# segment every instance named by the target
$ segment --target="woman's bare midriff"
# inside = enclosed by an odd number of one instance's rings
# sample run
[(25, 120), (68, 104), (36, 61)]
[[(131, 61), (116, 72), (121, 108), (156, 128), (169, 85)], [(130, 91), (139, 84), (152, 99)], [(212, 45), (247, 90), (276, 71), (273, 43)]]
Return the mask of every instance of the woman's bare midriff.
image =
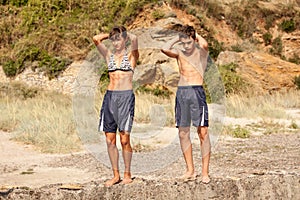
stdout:
[(109, 72), (110, 82), (107, 89), (110, 90), (132, 90), (132, 86), (133, 72), (131, 71), (114, 71), (114, 72)]

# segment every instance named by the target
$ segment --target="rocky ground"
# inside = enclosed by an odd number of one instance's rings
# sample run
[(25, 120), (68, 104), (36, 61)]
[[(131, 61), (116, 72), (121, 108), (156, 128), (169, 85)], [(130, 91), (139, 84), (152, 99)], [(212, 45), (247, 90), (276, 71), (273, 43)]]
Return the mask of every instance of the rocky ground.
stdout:
[[(44, 154), (36, 151), (30, 146), (25, 146), (10, 140), (11, 134), (1, 132), (1, 138), (0, 189), (0, 199), (300, 199), (300, 162), (299, 155), (300, 133), (290, 133), (263, 135), (256, 135), (246, 139), (239, 139), (226, 136), (220, 136), (218, 142), (214, 145), (211, 159), (210, 172), (212, 180), (210, 184), (206, 185), (200, 182), (200, 176), (194, 181), (184, 182), (176, 178), (184, 172), (184, 162), (181, 156), (168, 166), (162, 167), (160, 162), (153, 162), (153, 165), (157, 165), (157, 170), (153, 172), (133, 173), (134, 179), (133, 183), (129, 185), (116, 185), (109, 188), (104, 187), (103, 184), (111, 175), (110, 169), (100, 162), (92, 155), (85, 151), (66, 155)], [(201, 153), (197, 145), (199, 141), (194, 140), (194, 159), (199, 172), (201, 168), (200, 164)], [(161, 156), (161, 163), (165, 158)]]

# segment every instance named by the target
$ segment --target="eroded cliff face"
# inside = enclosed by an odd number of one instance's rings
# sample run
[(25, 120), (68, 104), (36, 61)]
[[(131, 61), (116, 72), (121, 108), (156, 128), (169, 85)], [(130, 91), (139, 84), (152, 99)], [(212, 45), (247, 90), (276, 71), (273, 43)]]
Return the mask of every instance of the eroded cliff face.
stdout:
[(232, 199), (236, 200), (253, 199), (297, 199), (300, 197), (299, 182), (300, 176), (286, 175), (253, 175), (253, 177), (235, 180), (229, 178), (219, 179), (215, 179), (211, 184), (207, 185), (202, 184), (199, 179), (193, 182), (189, 182), (185, 183), (176, 181), (163, 181), (159, 180), (155, 181), (148, 181), (140, 179), (129, 185), (125, 186), (116, 186), (109, 188), (102, 187), (95, 183), (90, 183), (85, 185), (80, 189), (62, 189), (61, 184), (46, 186), (38, 189), (22, 188), (15, 189), (6, 195), (0, 196), (0, 199), (12, 199), (16, 200), (21, 199), (45, 199), (49, 200), (60, 199), (71, 200), (80, 199), (84, 200), (103, 199), (134, 199), (138, 200), (151, 199), (156, 199), (160, 200), (169, 199), (192, 199), (196, 200), (207, 199)]
[(255, 90), (261, 93), (265, 92), (269, 92), (289, 89), (291, 88), (295, 88), (294, 79), (295, 77), (300, 75), (300, 66), (286, 61), (284, 61), (278, 58), (262, 52), (256, 52), (250, 53), (244, 52), (240, 53), (228, 51), (220, 52), (216, 65), (227, 65), (231, 63), (236, 63), (238, 66), (237, 70), (240, 75), (249, 83), (255, 87)]

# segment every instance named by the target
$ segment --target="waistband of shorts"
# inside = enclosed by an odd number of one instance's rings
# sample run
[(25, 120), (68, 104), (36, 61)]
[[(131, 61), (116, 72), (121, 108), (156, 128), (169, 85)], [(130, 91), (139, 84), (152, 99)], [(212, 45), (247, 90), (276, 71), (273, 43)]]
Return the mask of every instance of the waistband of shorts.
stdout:
[(133, 90), (107, 90), (106, 93), (113, 93), (124, 94), (133, 93)]
[(178, 86), (178, 89), (189, 89), (194, 88), (192, 89), (202, 88), (203, 90), (203, 86), (201, 85), (192, 85), (188, 86)]

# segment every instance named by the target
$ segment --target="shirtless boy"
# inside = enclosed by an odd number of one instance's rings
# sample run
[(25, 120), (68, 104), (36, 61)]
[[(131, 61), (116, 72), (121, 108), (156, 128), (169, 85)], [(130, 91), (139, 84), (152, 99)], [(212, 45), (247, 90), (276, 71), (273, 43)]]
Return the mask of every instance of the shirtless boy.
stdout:
[[(182, 178), (185, 180), (194, 180), (196, 177), (192, 153), (192, 144), (190, 138), (190, 126), (192, 121), (193, 126), (197, 127), (197, 132), (200, 139), (200, 145), (202, 157), (202, 183), (210, 183), (209, 172), (209, 164), (211, 147), (208, 132), (208, 109), (206, 101), (206, 96), (202, 86), (203, 84), (203, 75), (207, 66), (208, 50), (208, 44), (206, 40), (196, 33), (195, 29), (191, 26), (183, 26), (182, 29), (178, 36), (166, 43), (161, 50), (165, 55), (172, 58), (176, 58), (178, 64), (180, 76), (176, 97), (175, 115), (176, 119), (176, 126), (179, 131), (180, 144), (186, 164), (186, 171)], [(175, 44), (180, 44), (183, 49), (174, 48)]]

